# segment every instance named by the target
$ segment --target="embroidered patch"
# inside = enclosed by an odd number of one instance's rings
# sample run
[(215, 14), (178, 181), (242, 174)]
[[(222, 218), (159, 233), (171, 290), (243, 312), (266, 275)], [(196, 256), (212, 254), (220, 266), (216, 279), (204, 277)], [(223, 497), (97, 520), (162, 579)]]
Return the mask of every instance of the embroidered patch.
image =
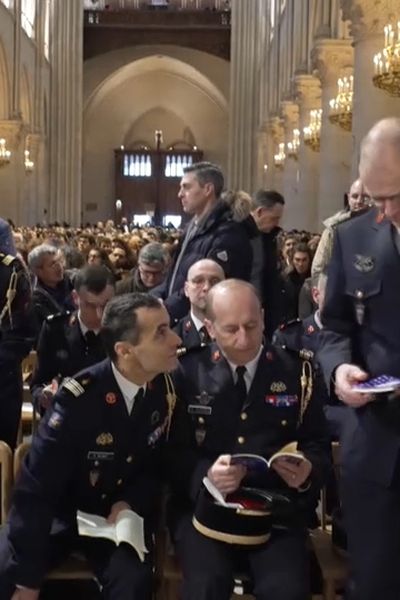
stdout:
[(109, 392), (108, 394), (107, 392), (105, 399), (107, 404), (112, 405), (113, 405), (116, 403), (117, 399), (115, 393), (111, 392)]
[(375, 264), (375, 260), (374, 258), (370, 256), (366, 256), (357, 254), (353, 263), (354, 267), (360, 272), (365, 273), (371, 272), (374, 268)]

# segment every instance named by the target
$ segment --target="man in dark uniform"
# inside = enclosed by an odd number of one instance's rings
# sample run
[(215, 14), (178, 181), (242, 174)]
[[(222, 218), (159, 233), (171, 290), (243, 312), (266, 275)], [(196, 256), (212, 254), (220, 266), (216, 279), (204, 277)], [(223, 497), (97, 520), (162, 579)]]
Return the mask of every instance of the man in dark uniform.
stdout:
[(11, 229), (6, 221), (0, 218), (0, 387), (1, 391), (0, 414), (0, 439), (6, 442), (11, 448), (15, 448), (16, 443), (23, 399), (23, 386), (21, 368), (21, 363), (32, 347), (35, 333), (32, 325), (31, 312), (31, 287), (27, 270), (21, 260), (16, 254)]
[(190, 311), (188, 315), (179, 321), (173, 329), (179, 335), (182, 340), (182, 347), (188, 350), (210, 342), (210, 338), (204, 323), (206, 317), (205, 312), (207, 295), (212, 286), (225, 279), (224, 271), (220, 265), (211, 259), (203, 259), (190, 266), (184, 288), (185, 294), (190, 302)]
[(377, 205), (376, 209), (338, 226), (330, 265), (324, 310), (322, 316), (324, 326), (319, 360), (325, 372), (327, 385), (335, 384), (337, 393), (341, 400), (350, 407), (354, 418), (346, 429), (341, 449), (341, 478), (342, 498), (354, 584), (353, 600), (398, 600), (400, 595), (400, 437), (399, 398), (391, 398), (384, 394), (363, 394), (354, 390), (353, 386), (369, 378), (385, 374), (400, 377), (400, 321), (399, 317), (400, 295), (399, 271), (400, 191), (400, 119), (391, 118), (378, 122), (370, 131), (361, 146), (360, 177), (367, 192)]
[[(178, 398), (184, 403), (172, 440), (179, 439), (177, 465), (180, 476), (181, 496), (174, 501), (173, 535), (184, 574), (183, 600), (227, 600), (231, 597), (235, 559), (247, 561), (254, 583), (254, 594), (258, 600), (305, 600), (309, 598), (309, 573), (306, 524), (310, 509), (314, 508), (329, 460), (329, 447), (322, 408), (312, 391), (312, 377), (305, 378), (301, 387), (302, 360), (282, 350), (262, 344), (264, 319), (260, 303), (252, 284), (236, 280), (226, 280), (211, 288), (207, 302), (207, 326), (216, 343), (185, 356), (176, 377)], [(194, 528), (192, 521), (194, 507), (206, 475), (223, 495), (234, 492), (242, 483), (264, 489), (282, 490), (290, 496), (296, 508), (293, 526), (273, 531), (268, 542), (257, 546), (233, 546), (205, 537)], [(294, 464), (283, 458), (277, 459), (267, 472), (252, 474), (241, 465), (229, 464), (233, 453), (253, 453), (268, 458), (287, 443), (298, 441), (298, 449), (303, 452), (306, 460)], [(182, 430), (187, 431), (187, 450), (183, 450), (184, 440), (178, 437)]]
[[(0, 600), (36, 600), (44, 577), (50, 566), (76, 544), (84, 551), (102, 587), (103, 598), (113, 600), (150, 600), (152, 585), (152, 534), (160, 488), (159, 466), (170, 424), (175, 398), (169, 375), (158, 375), (177, 367), (176, 351), (181, 339), (169, 328), (169, 314), (158, 300), (146, 294), (130, 294), (113, 298), (107, 306), (103, 318), (102, 333), (109, 358), (66, 381), (54, 397), (54, 406), (42, 420), (17, 482), (7, 524), (0, 534)], [(76, 536), (76, 511), (80, 510), (104, 516), (112, 524), (122, 509), (131, 509), (144, 518), (145, 542), (149, 551), (143, 563), (129, 544), (116, 545), (108, 540)]]
[(76, 313), (60, 313), (47, 317), (43, 324), (37, 347), (38, 362), (37, 367), (32, 379), (31, 389), (35, 405), (43, 409), (48, 407), (55, 392), (64, 377), (70, 376), (83, 369), (104, 359), (106, 355), (100, 332), (102, 314), (107, 303), (113, 296), (115, 285), (113, 275), (107, 267), (91, 265), (79, 270), (74, 279), (73, 299), (78, 309)]

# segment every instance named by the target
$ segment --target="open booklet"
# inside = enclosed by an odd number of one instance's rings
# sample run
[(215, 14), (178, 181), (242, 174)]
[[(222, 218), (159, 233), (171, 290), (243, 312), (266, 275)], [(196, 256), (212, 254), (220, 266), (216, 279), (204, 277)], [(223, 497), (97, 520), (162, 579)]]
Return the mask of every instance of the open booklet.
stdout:
[(297, 442), (292, 442), (287, 444), (271, 456), (268, 460), (259, 455), (246, 453), (232, 454), (230, 464), (234, 465), (236, 464), (240, 464), (246, 467), (248, 471), (257, 472), (261, 472), (269, 469), (274, 461), (279, 458), (283, 458), (287, 461), (293, 464), (299, 464), (301, 461), (306, 460), (304, 454), (297, 449)]
[(119, 512), (115, 524), (108, 523), (106, 519), (98, 515), (77, 511), (77, 522), (79, 535), (104, 538), (111, 540), (117, 545), (123, 542), (130, 544), (136, 551), (141, 561), (144, 562), (144, 554), (148, 552), (144, 540), (144, 523), (143, 518), (132, 510), (126, 509)]

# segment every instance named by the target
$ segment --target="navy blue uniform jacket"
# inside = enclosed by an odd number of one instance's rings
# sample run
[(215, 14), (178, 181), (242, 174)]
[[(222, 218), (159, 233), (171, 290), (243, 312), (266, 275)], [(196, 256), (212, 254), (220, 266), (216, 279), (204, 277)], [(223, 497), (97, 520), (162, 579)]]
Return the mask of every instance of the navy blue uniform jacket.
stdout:
[(9, 519), (9, 541), (13, 548), (14, 578), (19, 584), (34, 588), (40, 585), (46, 571), (49, 536), (54, 517), (74, 527), (77, 509), (107, 517), (113, 504), (118, 501), (125, 501), (149, 523), (154, 513), (160, 488), (159, 465), (168, 426), (168, 409), (164, 376), (158, 376), (148, 385), (143, 400), (135, 404), (130, 415), (112, 372), (109, 359), (82, 372), (63, 386), (55, 396), (53, 409), (48, 411), (33, 439), (32, 447), (22, 467), (14, 493)]
[[(370, 211), (337, 227), (328, 277), (325, 304), (322, 316), (324, 328), (321, 332), (319, 359), (329, 386), (336, 367), (343, 363), (354, 363), (359, 365), (372, 376), (387, 374), (400, 377), (400, 256), (394, 241), (392, 225), (375, 210)], [(391, 484), (400, 448), (400, 427), (390, 427), (384, 416), (385, 404), (376, 402), (359, 409), (353, 409), (355, 417), (352, 427), (345, 438), (341, 456), (344, 469), (361, 477), (385, 485)]]

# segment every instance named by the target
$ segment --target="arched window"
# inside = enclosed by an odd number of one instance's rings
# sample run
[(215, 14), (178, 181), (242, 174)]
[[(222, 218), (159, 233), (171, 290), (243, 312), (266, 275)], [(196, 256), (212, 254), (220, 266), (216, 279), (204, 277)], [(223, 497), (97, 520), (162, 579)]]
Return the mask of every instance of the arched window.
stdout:
[(23, 28), (26, 32), (29, 37), (34, 38), (35, 36), (35, 26), (36, 8), (36, 4), (35, 0), (22, 0), (21, 7), (21, 24)]
[(44, 15), (44, 23), (43, 44), (43, 48), (44, 54), (47, 60), (49, 60), (49, 54), (50, 32), (50, 0), (45, 0)]

